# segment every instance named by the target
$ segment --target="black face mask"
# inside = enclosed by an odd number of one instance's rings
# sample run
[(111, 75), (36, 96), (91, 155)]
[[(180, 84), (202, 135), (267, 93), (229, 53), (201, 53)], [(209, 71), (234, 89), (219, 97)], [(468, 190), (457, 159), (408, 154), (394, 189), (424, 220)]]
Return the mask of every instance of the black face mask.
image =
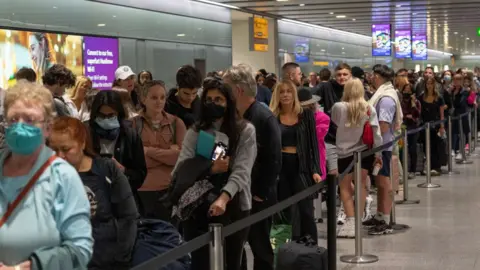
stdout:
[(411, 98), (412, 94), (410, 93), (403, 93), (403, 97), (404, 99), (408, 99)]
[(223, 117), (225, 113), (226, 109), (224, 106), (218, 105), (212, 102), (209, 102), (204, 105), (205, 107), (205, 113), (206, 118), (210, 121), (215, 121)]

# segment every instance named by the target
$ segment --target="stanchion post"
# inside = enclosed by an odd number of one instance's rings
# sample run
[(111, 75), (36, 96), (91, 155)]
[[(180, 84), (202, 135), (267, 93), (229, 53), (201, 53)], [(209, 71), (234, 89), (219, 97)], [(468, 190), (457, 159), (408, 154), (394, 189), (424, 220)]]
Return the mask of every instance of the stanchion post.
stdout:
[(447, 135), (448, 155), (448, 164), (447, 162), (448, 168), (448, 174), (451, 175), (455, 174), (459, 174), (459, 172), (457, 171), (453, 171), (453, 159), (456, 157), (452, 157), (453, 148), (452, 143), (453, 145), (453, 130), (452, 132), (453, 126), (452, 127), (453, 123), (452, 118), (449, 114), (448, 119), (448, 131)]
[(475, 108), (474, 113), (474, 126), (475, 124), (474, 134), (475, 146), (477, 145), (478, 141), (478, 121), (477, 108)]
[(222, 235), (222, 228), (223, 228), (222, 224), (210, 224), (209, 226), (209, 230), (212, 235), (212, 239), (209, 246), (210, 248), (210, 270), (224, 270), (224, 249)]
[(340, 257), (340, 261), (347, 263), (363, 264), (368, 263), (373, 263), (378, 261), (378, 257), (374, 255), (367, 254), (363, 254), (362, 231), (362, 218), (364, 209), (362, 207), (361, 203), (363, 185), (362, 184), (362, 173), (361, 152), (356, 152), (354, 155), (355, 165), (354, 169), (355, 191), (354, 197), (355, 203), (355, 255), (345, 255)]
[[(393, 165), (393, 159), (391, 159), (390, 164), (387, 165), (390, 166), (390, 181), (392, 189), (391, 196), (392, 205), (391, 206), (390, 221), (390, 225), (392, 225), (392, 226), (396, 224), (396, 211), (395, 206), (396, 208), (395, 199), (396, 190), (394, 190), (394, 186), (395, 180), (394, 182)], [(382, 165), (385, 166), (385, 164)]]
[(419, 204), (421, 200), (409, 200), (408, 191), (408, 170), (409, 166), (408, 153), (408, 133), (406, 129), (404, 130), (403, 139), (404, 143), (403, 144), (402, 160), (403, 166), (403, 200), (396, 201), (396, 204)]
[(420, 184), (419, 183), (418, 187), (423, 188), (436, 188), (440, 187), (440, 185), (431, 183), (431, 144), (430, 131), (431, 133), (430, 127), (431, 123), (427, 123), (426, 125), (425, 136), (425, 141), (426, 169), (426, 183)]
[[(468, 155), (470, 156), (472, 153), (472, 136), (471, 132), (469, 132), (467, 135), (468, 135), (468, 142), (469, 148)], [(470, 131), (472, 130), (472, 121), (471, 112), (469, 112), (468, 115), (468, 122), (470, 129)]]
[(461, 116), (460, 116), (459, 120), (460, 146), (460, 151), (462, 156), (462, 160), (456, 163), (461, 164), (472, 164), (473, 162), (474, 161), (467, 160), (466, 149), (465, 151), (466, 143), (465, 136), (463, 128), (463, 117), (465, 117), (465, 115)]
[(327, 175), (327, 236), (327, 241), (328, 263), (328, 270), (336, 270), (337, 263), (337, 259), (336, 234), (337, 236), (336, 227), (336, 206), (337, 184), (337, 179), (335, 175)]

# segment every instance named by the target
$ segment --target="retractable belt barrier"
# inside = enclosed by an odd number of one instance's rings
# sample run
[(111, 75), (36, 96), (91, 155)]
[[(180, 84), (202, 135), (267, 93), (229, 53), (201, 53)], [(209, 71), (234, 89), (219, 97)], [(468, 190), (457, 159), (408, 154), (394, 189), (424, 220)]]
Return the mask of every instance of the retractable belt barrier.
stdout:
[[(272, 206), (259, 212), (237, 221), (227, 226), (220, 230), (211, 230), (182, 245), (137, 266), (131, 270), (156, 270), (192, 252), (210, 244), (212, 250), (212, 243), (229, 236), (279, 212), (316, 193), (320, 190), (326, 187), (326, 181), (322, 181)], [(342, 180), (344, 177), (354, 166), (363, 157), (369, 156), (388, 148), (406, 135), (414, 134), (422, 131), (436, 126), (448, 120), (440, 120), (427, 123), (420, 127), (404, 132), (392, 141), (375, 148), (359, 153), (355, 153), (355, 158), (349, 165), (346, 170), (337, 177), (337, 182)], [(362, 258), (368, 255), (363, 255), (361, 240), (361, 235), (356, 236), (356, 244), (355, 255), (347, 256), (357, 258), (348, 262), (361, 263), (367, 263), (367, 261), (358, 261), (355, 259)], [(449, 123), (469, 115), (470, 111), (455, 117), (448, 117)], [(329, 260), (336, 260), (336, 250), (329, 252)], [(216, 264), (210, 264), (215, 265), (212, 269), (220, 270), (224, 269)], [(221, 237), (214, 237), (214, 233), (218, 231), (221, 233)], [(373, 260), (368, 262), (378, 261), (378, 257), (371, 255), (367, 256), (373, 256)], [(355, 198), (357, 201), (357, 192), (359, 198), (360, 192), (355, 191)], [(329, 224), (337, 221), (328, 219)], [(211, 257), (214, 261), (218, 255)], [(356, 220), (360, 214), (356, 212)], [(336, 196), (336, 194), (329, 194), (329, 196)], [(327, 211), (332, 211), (336, 210), (327, 209)], [(449, 129), (452, 129), (450, 124)]]

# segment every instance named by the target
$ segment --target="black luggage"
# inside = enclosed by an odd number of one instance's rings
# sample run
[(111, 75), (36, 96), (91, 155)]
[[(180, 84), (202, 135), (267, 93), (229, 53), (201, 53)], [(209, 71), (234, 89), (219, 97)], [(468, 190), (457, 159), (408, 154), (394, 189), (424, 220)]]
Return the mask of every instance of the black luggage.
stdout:
[(287, 243), (281, 246), (278, 251), (276, 266), (276, 270), (324, 270), (328, 269), (328, 263), (327, 250), (324, 248), (317, 245), (314, 240), (308, 237), (305, 237), (300, 240)]
[(424, 169), (425, 155), (423, 148), (423, 145), (419, 143), (417, 143), (416, 152), (417, 150), (417, 157), (416, 172), (423, 173)]

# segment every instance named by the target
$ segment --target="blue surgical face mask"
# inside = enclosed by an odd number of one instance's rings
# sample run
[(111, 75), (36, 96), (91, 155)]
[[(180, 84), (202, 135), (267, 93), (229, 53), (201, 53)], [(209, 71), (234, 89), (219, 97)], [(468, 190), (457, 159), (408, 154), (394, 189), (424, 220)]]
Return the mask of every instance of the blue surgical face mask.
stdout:
[(451, 76), (447, 75), (445, 77), (444, 75), (444, 79), (446, 82), (450, 82), (452, 80)]
[(5, 134), (5, 140), (7, 145), (13, 153), (23, 155), (29, 155), (35, 152), (38, 148), (43, 142), (43, 133), (41, 128), (21, 122), (19, 122), (11, 125), (6, 129)]
[(120, 123), (119, 122), (117, 116), (112, 116), (114, 117), (104, 118), (97, 117), (95, 120), (95, 121), (100, 127), (101, 128), (105, 130), (111, 130), (116, 129), (120, 127)]

